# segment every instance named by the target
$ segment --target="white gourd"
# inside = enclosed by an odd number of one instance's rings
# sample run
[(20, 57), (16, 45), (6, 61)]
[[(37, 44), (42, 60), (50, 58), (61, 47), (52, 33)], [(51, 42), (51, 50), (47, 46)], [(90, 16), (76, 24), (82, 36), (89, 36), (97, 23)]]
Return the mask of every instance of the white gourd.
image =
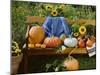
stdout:
[(74, 38), (70, 37), (71, 38), (66, 38), (64, 41), (64, 45), (65, 45), (69, 47), (73, 47), (77, 46), (78, 41), (76, 40), (78, 39)]

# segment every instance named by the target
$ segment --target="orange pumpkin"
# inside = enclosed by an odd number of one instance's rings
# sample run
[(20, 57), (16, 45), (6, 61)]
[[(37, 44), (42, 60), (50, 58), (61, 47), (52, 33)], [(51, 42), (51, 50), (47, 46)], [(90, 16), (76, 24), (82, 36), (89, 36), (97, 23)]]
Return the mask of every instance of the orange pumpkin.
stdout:
[(77, 60), (74, 58), (70, 56), (70, 57), (65, 60), (63, 64), (65, 65), (63, 66), (67, 69), (66, 70), (72, 71), (80, 69), (79, 68), (79, 64), (78, 60)]
[(94, 41), (92, 41), (92, 40), (88, 38), (87, 42), (86, 43), (87, 48), (88, 47), (92, 47), (94, 43)]
[(38, 43), (42, 43), (45, 36), (45, 33), (42, 27), (38, 26), (34, 26), (30, 28), (32, 29), (29, 30), (29, 40), (28, 38), (29, 42), (29, 43), (34, 44)]
[(44, 43), (46, 46), (47, 47), (51, 48), (55, 47), (59, 47), (57, 46), (61, 45), (61, 39), (57, 37), (56, 37), (52, 36), (54, 37), (49, 37), (45, 38)]

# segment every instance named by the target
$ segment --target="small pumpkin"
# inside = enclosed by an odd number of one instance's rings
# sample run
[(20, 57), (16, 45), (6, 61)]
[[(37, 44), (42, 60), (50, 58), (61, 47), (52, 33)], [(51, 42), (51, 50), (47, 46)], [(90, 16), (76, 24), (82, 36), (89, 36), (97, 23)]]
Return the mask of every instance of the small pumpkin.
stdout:
[(92, 35), (90, 38), (93, 42), (94, 44), (96, 41), (96, 37)]
[(78, 43), (79, 48), (85, 48), (86, 46), (85, 40), (84, 39), (80, 39)]
[(41, 48), (46, 48), (46, 46), (47, 45), (43, 44), (42, 43)]
[(88, 47), (92, 47), (94, 43), (94, 41), (92, 41), (89, 37), (86, 43), (87, 48)]
[(58, 37), (53, 36), (51, 37), (46, 37), (44, 41), (44, 43), (46, 46), (46, 47), (50, 48), (57, 47), (61, 45), (61, 39)]
[(28, 44), (29, 49), (30, 48), (34, 48), (34, 44)]
[(31, 29), (29, 31), (29, 43), (33, 44), (40, 43), (42, 42), (45, 36), (45, 33), (42, 27), (40, 26), (35, 26), (31, 27)]
[(78, 60), (74, 58), (71, 56), (67, 58), (63, 63), (64, 66), (66, 70), (72, 71), (80, 69), (79, 68), (79, 64)]
[(40, 48), (41, 46), (41, 44), (35, 44), (36, 49), (37, 48)]
[(66, 38), (64, 41), (64, 45), (70, 47), (76, 47), (78, 43), (78, 40), (77, 39), (73, 37), (68, 37), (70, 38)]

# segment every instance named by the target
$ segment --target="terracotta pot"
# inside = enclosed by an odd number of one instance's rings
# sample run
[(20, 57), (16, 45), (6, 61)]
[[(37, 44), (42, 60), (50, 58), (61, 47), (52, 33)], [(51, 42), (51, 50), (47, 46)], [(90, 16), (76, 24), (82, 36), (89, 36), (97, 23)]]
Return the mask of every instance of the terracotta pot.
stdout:
[(22, 53), (20, 56), (12, 56), (11, 61), (12, 61), (11, 64), (11, 73), (12, 75), (16, 75), (18, 68), (22, 59), (23, 55)]

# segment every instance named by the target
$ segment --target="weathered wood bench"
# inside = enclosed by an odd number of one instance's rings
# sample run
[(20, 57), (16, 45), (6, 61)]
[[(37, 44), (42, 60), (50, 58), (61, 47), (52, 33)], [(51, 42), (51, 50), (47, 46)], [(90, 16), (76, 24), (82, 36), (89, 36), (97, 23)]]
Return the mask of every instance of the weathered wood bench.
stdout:
[[(53, 48), (34, 48), (32, 49), (28, 48), (28, 33), (31, 26), (34, 22), (37, 22), (42, 23), (46, 20), (45, 19), (44, 17), (32, 16), (28, 16), (26, 22), (27, 26), (28, 24), (26, 35), (26, 48), (24, 50), (24, 73), (28, 73), (28, 57), (32, 55), (66, 55), (70, 53), (73, 49), (74, 48), (67, 48), (62, 52), (56, 52), (58, 51)], [(83, 25), (88, 24), (96, 25), (95, 24), (95, 20), (87, 20), (89, 19), (85, 20), (86, 19), (71, 20), (66, 19), (70, 25), (74, 23), (81, 24), (85, 24)], [(87, 52), (86, 48), (76, 48), (74, 52), (71, 54), (87, 54)]]

